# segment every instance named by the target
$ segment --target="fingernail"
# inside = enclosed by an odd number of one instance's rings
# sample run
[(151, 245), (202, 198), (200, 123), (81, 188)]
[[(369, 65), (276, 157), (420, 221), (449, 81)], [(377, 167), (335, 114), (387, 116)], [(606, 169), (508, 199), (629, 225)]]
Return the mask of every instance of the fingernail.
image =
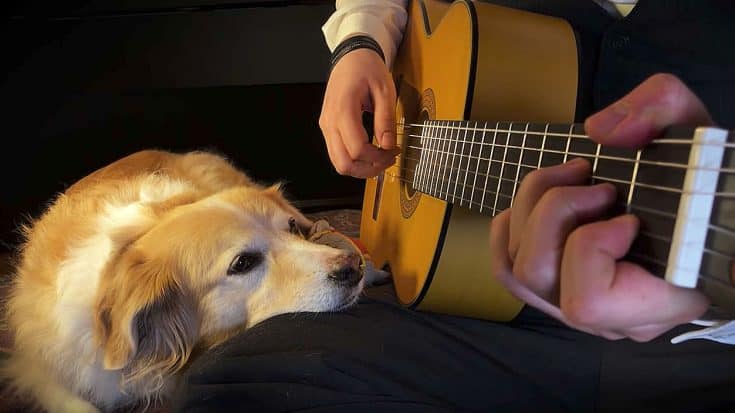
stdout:
[(588, 162), (585, 158), (578, 157), (567, 161), (567, 162), (562, 165), (565, 167), (574, 168), (578, 168), (584, 165), (588, 164)]
[(629, 108), (627, 104), (618, 102), (589, 117), (585, 123), (585, 129), (589, 135), (602, 138), (606, 137), (625, 119), (629, 112)]
[[(395, 142), (394, 135), (395, 134), (391, 131), (384, 131), (380, 136), (380, 138), (378, 139), (380, 147), (384, 149), (393, 149), (393, 142)], [(387, 145), (390, 143), (390, 146)]]

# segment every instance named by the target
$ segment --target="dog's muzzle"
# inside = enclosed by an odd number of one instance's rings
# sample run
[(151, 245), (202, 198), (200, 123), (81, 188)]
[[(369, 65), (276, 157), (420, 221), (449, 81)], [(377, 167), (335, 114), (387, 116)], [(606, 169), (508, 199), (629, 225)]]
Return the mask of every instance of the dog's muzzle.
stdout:
[(328, 275), (329, 279), (341, 286), (348, 287), (353, 287), (357, 285), (363, 277), (363, 273), (362, 269), (360, 256), (356, 254), (348, 254), (344, 259), (344, 263), (341, 264), (339, 268)]

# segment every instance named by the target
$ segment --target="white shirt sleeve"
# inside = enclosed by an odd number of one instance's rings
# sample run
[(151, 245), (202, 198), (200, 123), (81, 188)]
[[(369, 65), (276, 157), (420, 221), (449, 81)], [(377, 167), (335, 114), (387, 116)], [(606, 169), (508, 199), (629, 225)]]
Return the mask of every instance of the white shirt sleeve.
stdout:
[(323, 34), (330, 51), (334, 51), (337, 45), (347, 38), (357, 35), (367, 35), (373, 38), (381, 47), (386, 59), (386, 64), (390, 68), (402, 38), (407, 18), (407, 0), (336, 0), (336, 10), (322, 27)]

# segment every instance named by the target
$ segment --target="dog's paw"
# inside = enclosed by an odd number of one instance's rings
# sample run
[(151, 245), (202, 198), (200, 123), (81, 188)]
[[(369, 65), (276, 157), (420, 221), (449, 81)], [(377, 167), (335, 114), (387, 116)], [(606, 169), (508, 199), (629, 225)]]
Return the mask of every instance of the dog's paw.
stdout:
[(318, 234), (325, 232), (331, 231), (335, 231), (334, 227), (330, 226), (332, 225), (327, 221), (325, 219), (321, 219), (313, 223), (313, 224), (309, 230), (307, 238), (311, 238)]
[(382, 270), (375, 268), (371, 261), (367, 261), (365, 265), (364, 274), (365, 282), (365, 286), (373, 286), (382, 285), (390, 282), (391, 277), (391, 273), (387, 271)]

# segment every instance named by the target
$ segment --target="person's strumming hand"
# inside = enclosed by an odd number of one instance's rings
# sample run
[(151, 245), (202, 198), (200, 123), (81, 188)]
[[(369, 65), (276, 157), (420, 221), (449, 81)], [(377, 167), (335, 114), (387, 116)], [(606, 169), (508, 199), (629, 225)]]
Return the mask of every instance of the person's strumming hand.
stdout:
[[(395, 162), (395, 158), (399, 151), (396, 147), (395, 124), (395, 111), (396, 93), (392, 78), (382, 58), (370, 49), (358, 49), (345, 54), (334, 66), (328, 81), (319, 122), (326, 144), (330, 160), (338, 173), (362, 178), (375, 176)], [(374, 112), (374, 130), (379, 146), (372, 144), (362, 123), (362, 111)]]

